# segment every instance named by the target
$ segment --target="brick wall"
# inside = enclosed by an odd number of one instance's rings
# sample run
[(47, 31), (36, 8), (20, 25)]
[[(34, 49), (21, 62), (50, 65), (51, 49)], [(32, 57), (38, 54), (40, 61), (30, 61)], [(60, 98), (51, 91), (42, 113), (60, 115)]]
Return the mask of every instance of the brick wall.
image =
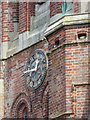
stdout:
[(18, 13), (19, 13), (18, 10), (18, 3), (8, 2), (10, 3), (4, 2), (2, 2), (2, 7), (3, 5), (2, 10), (3, 10), (2, 13), (2, 20), (3, 18), (2, 22), (2, 26), (3, 30), (2, 28), (3, 38), (3, 42), (5, 42), (9, 41), (11, 36), (10, 37), (10, 33), (15, 31), (15, 25), (13, 24), (18, 23), (19, 18)]
[[(90, 88), (89, 85), (89, 58), (89, 52), (90, 52), (89, 48), (90, 46), (88, 42), (89, 41), (88, 37), (85, 41), (83, 39), (82, 41), (77, 39), (78, 33), (82, 32), (83, 31), (87, 33), (88, 35), (88, 29), (90, 29), (88, 26), (83, 25), (80, 26), (71, 26), (63, 27), (55, 32), (48, 36), (49, 48), (45, 48), (45, 43), (46, 45), (47, 41), (41, 41), (38, 43), (24, 50), (5, 60), (5, 65), (6, 69), (5, 74), (5, 84), (4, 82), (5, 88), (5, 117), (14, 117), (18, 116), (18, 110), (20, 110), (19, 115), (22, 116), (22, 111), (24, 110), (25, 106), (28, 108), (28, 117), (34, 118), (51, 117), (55, 118), (61, 115), (68, 118), (76, 117), (77, 118), (87, 118), (89, 114), (89, 108), (88, 108), (90, 100), (89, 97)], [(26, 86), (25, 81), (25, 77), (23, 73), (25, 69), (25, 65), (28, 59), (31, 55), (36, 49), (42, 49), (51, 51), (51, 52), (48, 56), (48, 71), (47, 76), (44, 82), (36, 92), (33, 92)], [(35, 14), (35, 6), (34, 4), (30, 6), (29, 7), (30, 3), (20, 3), (19, 6), (19, 20), (17, 16), (16, 11), (13, 17), (11, 12), (10, 16), (12, 16), (10, 20), (10, 21), (14, 20), (14, 22), (18, 22), (19, 21), (19, 32), (20, 34), (30, 29), (30, 22), (29, 20), (30, 16), (34, 16)], [(3, 33), (6, 32), (3, 35), (3, 40), (6, 41), (8, 40), (8, 19), (7, 21), (8, 11), (8, 4), (4, 3), (3, 4), (3, 18), (6, 18), (3, 22)], [(61, 3), (51, 3), (51, 16), (53, 16), (58, 13), (60, 12), (61, 8)], [(9, 7), (13, 7), (11, 8), (17, 10), (16, 3), (15, 5), (9, 4)], [(58, 45), (55, 41), (59, 41)], [(15, 19), (12, 18), (15, 17)]]
[(0, 1), (0, 60), (1, 58), (1, 50), (2, 52), (1, 48), (2, 38), (2, 3)]
[[(29, 112), (30, 117), (35, 117), (39, 118), (41, 117), (45, 117), (48, 115), (51, 117), (57, 117), (62, 114), (66, 112), (67, 112), (71, 115), (67, 116), (69, 118), (74, 117), (83, 118), (87, 118), (89, 114), (89, 108), (88, 110), (89, 100), (89, 84), (88, 86), (89, 76), (88, 70), (89, 62), (89, 52), (88, 54), (89, 48), (89, 44), (87, 43), (78, 43), (80, 44), (75, 43), (76, 39), (77, 32), (85, 29), (87, 32), (88, 28), (89, 27), (77, 27), (67, 27), (60, 30), (48, 37), (49, 46), (49, 50), (53, 51), (52, 52), (48, 57), (49, 61), (48, 73), (45, 81), (41, 87), (34, 93), (27, 88), (24, 81), (23, 71), (25, 68), (25, 64), (27, 60), (33, 51), (38, 48), (45, 49), (45, 41), (41, 42), (22, 52), (12, 57), (7, 60), (7, 69), (5, 89), (6, 93), (5, 100), (6, 100), (5, 107), (6, 110), (4, 115), (9, 117), (11, 109), (12, 109), (18, 105), (13, 104), (13, 101), (19, 101), (18, 98), (20, 99), (25, 98), (30, 106), (29, 107), (30, 111)], [(60, 41), (59, 47), (53, 48), (55, 39)], [(48, 89), (48, 93), (45, 98), (44, 94), (46, 90), (47, 89)], [(68, 44), (64, 45), (63, 45), (66, 41), (67, 43)], [(21, 94), (25, 94), (24, 96)], [(48, 80), (48, 85), (47, 83)], [(19, 96), (21, 97), (16, 97)], [(10, 107), (13, 106), (12, 108)], [(43, 111), (45, 110), (46, 112)]]
[(59, 116), (59, 115), (64, 113), (66, 110), (66, 96), (65, 92), (66, 90), (65, 85), (66, 87), (65, 82), (65, 54), (64, 50), (65, 50), (63, 47), (57, 50), (52, 52), (52, 53), (49, 57), (49, 64), (50, 62), (49, 69), (49, 80), (48, 78), (49, 84), (49, 89), (50, 87), (49, 92), (49, 113), (50, 117), (55, 117)]
[(59, 13), (62, 13), (62, 7), (61, 2), (51, 2), (50, 5), (50, 17), (51, 17)]
[(4, 116), (4, 81), (5, 67), (5, 63), (2, 61), (0, 61), (0, 118), (1, 120)]
[[(28, 104), (29, 114), (30, 116), (28, 117), (37, 117), (39, 118), (44, 116), (45, 118), (47, 114), (48, 113), (43, 112), (43, 110), (47, 109), (47, 106), (45, 101), (47, 101), (46, 97), (44, 97), (44, 93), (47, 87), (47, 77), (44, 83), (41, 88), (34, 93), (28, 89), (26, 85), (24, 79), (25, 81), (25, 76), (23, 74), (23, 70), (25, 70), (25, 65), (32, 52), (34, 52), (34, 50), (39, 48), (40, 49), (44, 48), (44, 46), (45, 42), (42, 42), (38, 44), (14, 56), (10, 58), (6, 61), (6, 68), (7, 70), (5, 78), (5, 102), (6, 100), (5, 105), (5, 118), (6, 116), (9, 117), (15, 117), (16, 110), (15, 107), (17, 108), (18, 104), (22, 103), (23, 103), (23, 100), (27, 102), (25, 103)], [(12, 114), (11, 116), (11, 112), (12, 110)], [(39, 110), (39, 114), (38, 112)], [(19, 102), (20, 100), (20, 103)]]
[(65, 85), (66, 87), (65, 78), (65, 48), (63, 47), (58, 48), (60, 49), (56, 49), (57, 47), (55, 48), (54, 46), (56, 41), (59, 40), (59, 45), (62, 45), (65, 41), (65, 33), (64, 29), (60, 29), (62, 30), (56, 32), (55, 34), (50, 34), (52, 35), (48, 38), (49, 46), (49, 50), (53, 51), (52, 52), (49, 57), (49, 70), (48, 68), (49, 75), (49, 79), (48, 77), (49, 83), (49, 89), (50, 87), (49, 92), (49, 116), (52, 117), (57, 117), (61, 114), (63, 114), (66, 110), (66, 96), (65, 92), (66, 90)]
[(79, 13), (80, 11), (79, 12), (80, 8), (80, 6), (79, 5), (81, 4), (77, 1), (78, 0), (74, 1), (74, 6), (73, 4), (74, 12), (75, 13)]
[[(59, 13), (62, 13), (62, 2), (51, 2), (50, 5), (50, 17), (51, 17)], [(80, 8), (79, 4), (81, 4), (76, 0), (77, 1), (74, 0), (73, 3), (72, 7), (73, 5), (73, 12), (75, 13), (79, 13), (79, 8), (80, 10), (79, 6)]]
[(9, 16), (9, 22), (13, 22), (14, 23), (19, 21), (19, 3), (17, 2), (9, 2), (8, 4)]
[(27, 7), (27, 3), (25, 2), (20, 2), (19, 5), (19, 33), (21, 33), (27, 31), (27, 26), (28, 28), (27, 24), (28, 20), (27, 22), (28, 16)]
[(2, 57), (2, 4), (0, 1), (0, 118), (1, 120), (4, 116), (4, 71), (5, 65), (4, 67), (4, 62), (1, 61)]
[[(23, 2), (8, 2), (10, 3), (3, 2), (3, 40), (4, 42), (10, 40), (9, 32), (14, 32), (15, 26), (14, 22), (15, 23), (19, 23), (19, 26), (16, 27), (18, 27), (17, 32), (19, 32), (19, 34), (20, 34), (26, 31), (30, 31), (30, 16), (35, 16), (35, 5), (38, 3), (34, 2), (27, 2), (29, 3)], [(50, 5), (50, 15), (51, 17), (57, 14), (62, 12), (62, 9), (61, 2), (51, 2)], [(79, 6), (77, 2), (74, 2), (74, 10), (75, 14), (77, 12), (78, 14), (78, 8)]]
[(84, 85), (78, 86), (79, 85), (75, 86), (76, 100), (75, 98), (76, 105), (75, 109), (76, 115), (77, 117), (88, 118), (86, 117), (90, 115), (87, 113), (90, 113), (90, 107), (89, 109), (90, 103), (89, 104), (90, 100), (90, 96), (89, 98), (90, 94), (90, 85)]
[(3, 21), (2, 26), (3, 38), (2, 37), (3, 41), (4, 42), (9, 40), (8, 31), (9, 33), (8, 24), (8, 3), (4, 2), (2, 4), (3, 7), (1, 8), (3, 9), (2, 13), (2, 17)]
[[(66, 59), (65, 57), (66, 73), (66, 95), (67, 93), (66, 102), (67, 103), (66, 106), (68, 111), (70, 111), (71, 108), (73, 110), (75, 114), (73, 115), (76, 116), (78, 119), (79, 117), (86, 118), (87, 118), (89, 114), (88, 105), (89, 105), (89, 101), (90, 99), (88, 98), (89, 94), (89, 72), (88, 74), (89, 68), (89, 43), (75, 43), (76, 42), (82, 42), (76, 39), (78, 38), (74, 37), (77, 36), (78, 31), (86, 31), (87, 34), (88, 30), (88, 27), (86, 26), (85, 28), (85, 26), (81, 28), (80, 26), (77, 27), (73, 27), (69, 29), (67, 27), (66, 32), (66, 39), (67, 43), (69, 42), (68, 46), (67, 44), (66, 46), (65, 53)], [(88, 37), (87, 41), (89, 41), (90, 40)], [(85, 99), (82, 98), (86, 95)], [(81, 41), (83, 42), (83, 40)], [(70, 44), (71, 43), (73, 44)]]

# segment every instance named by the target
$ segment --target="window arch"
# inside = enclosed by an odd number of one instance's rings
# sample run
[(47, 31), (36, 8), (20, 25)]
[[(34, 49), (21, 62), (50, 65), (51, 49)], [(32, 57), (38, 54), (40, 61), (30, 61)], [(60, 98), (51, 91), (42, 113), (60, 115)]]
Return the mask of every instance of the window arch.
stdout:
[(28, 108), (27, 108), (25, 103), (21, 103), (18, 107), (17, 114), (18, 112), (18, 118), (22, 118), (24, 120), (28, 120)]
[[(11, 117), (14, 118), (24, 118), (24, 116), (28, 115), (27, 116), (29, 119), (30, 117), (31, 113), (30, 115), (31, 109), (30, 96), (28, 96), (24, 93), (20, 93), (15, 100), (12, 105), (11, 110)], [(27, 111), (26, 113), (24, 112)], [(25, 119), (20, 119), (23, 120)], [(25, 114), (26, 114), (27, 115), (25, 115)], [(28, 120), (28, 119), (27, 118), (27, 120)]]
[(23, 118), (24, 120), (28, 120), (28, 109), (26, 107), (23, 112)]

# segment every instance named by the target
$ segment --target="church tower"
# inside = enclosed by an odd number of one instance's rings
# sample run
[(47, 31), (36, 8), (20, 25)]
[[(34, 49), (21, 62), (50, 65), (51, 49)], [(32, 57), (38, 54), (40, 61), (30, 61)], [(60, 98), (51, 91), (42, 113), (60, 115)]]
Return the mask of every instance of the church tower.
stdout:
[(90, 118), (90, 74), (89, 70), (90, 66), (90, 60), (89, 56), (90, 52), (89, 48), (90, 46), (90, 37), (89, 33), (90, 27), (90, 8), (90, 2), (89, 0), (85, 2), (82, 0), (72, 0), (52, 1), (48, 0), (42, 1), (43, 0), (37, 1), (16, 1), (1, 1), (0, 4), (0, 60), (0, 119), (7, 118), (23, 118), (24, 120), (28, 120), (28, 118), (42, 118), (56, 120), (78, 119), (82, 120)]

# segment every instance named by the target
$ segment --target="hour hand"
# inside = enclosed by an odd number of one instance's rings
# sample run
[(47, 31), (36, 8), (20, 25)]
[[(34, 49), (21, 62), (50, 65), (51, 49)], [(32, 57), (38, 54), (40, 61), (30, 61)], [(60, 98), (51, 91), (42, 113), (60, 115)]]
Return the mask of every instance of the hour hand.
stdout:
[(35, 71), (35, 67), (34, 69), (24, 71), (24, 74), (29, 73), (33, 71)]
[(35, 62), (35, 68), (32, 68), (34, 69), (24, 71), (24, 74), (32, 72), (37, 70), (38, 62), (39, 64), (38, 58)]

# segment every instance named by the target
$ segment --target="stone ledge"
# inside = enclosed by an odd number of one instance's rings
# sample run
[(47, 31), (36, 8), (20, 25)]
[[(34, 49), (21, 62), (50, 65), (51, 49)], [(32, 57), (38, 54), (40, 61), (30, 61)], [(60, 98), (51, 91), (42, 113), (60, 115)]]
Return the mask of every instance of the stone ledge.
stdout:
[(90, 83), (80, 83), (82, 84), (77, 83), (79, 84), (73, 84), (73, 86), (81, 86), (90, 85)]
[[(43, 38), (42, 40), (36, 37), (39, 37), (35, 35), (37, 34), (32, 33), (31, 35), (29, 31), (28, 31), (24, 33), (19, 35), (19, 38), (17, 38), (13, 41), (5, 42), (2, 43), (2, 59), (6, 59), (10, 57), (11, 56), (12, 56), (17, 53), (29, 47), (30, 47), (35, 44), (43, 40), (46, 40)], [(82, 14), (76, 14), (66, 15), (60, 18), (58, 16), (58, 20), (56, 19), (57, 20), (52, 22), (54, 23), (51, 22), (46, 30), (43, 35), (46, 36), (50, 35), (51, 34), (57, 30), (58, 29), (59, 29), (64, 26), (76, 25), (76, 24), (80, 25), (78, 24), (84, 24), (88, 23), (89, 25), (90, 21), (90, 18), (89, 20), (88, 15), (90, 15), (90, 13), (88, 14), (89, 13), (84, 13)], [(64, 45), (67, 44), (74, 44), (72, 43), (64, 43)], [(53, 50), (57, 49), (58, 48), (54, 48)], [(61, 44), (60, 46), (62, 46)], [(42, 32), (41, 33), (42, 35)]]
[(90, 18), (89, 17), (90, 13), (83, 13), (81, 14), (75, 14), (63, 16), (62, 18), (58, 19), (59, 20), (50, 25), (49, 26), (45, 32), (44, 33), (45, 36), (48, 36), (49, 35), (58, 29), (59, 29), (64, 26), (70, 25), (74, 25), (79, 24), (77, 25), (82, 24), (90, 23)]
[(62, 116), (65, 115), (73, 114), (73, 112), (65, 112), (61, 114), (50, 115), (49, 118), (52, 119), (52, 120)]

